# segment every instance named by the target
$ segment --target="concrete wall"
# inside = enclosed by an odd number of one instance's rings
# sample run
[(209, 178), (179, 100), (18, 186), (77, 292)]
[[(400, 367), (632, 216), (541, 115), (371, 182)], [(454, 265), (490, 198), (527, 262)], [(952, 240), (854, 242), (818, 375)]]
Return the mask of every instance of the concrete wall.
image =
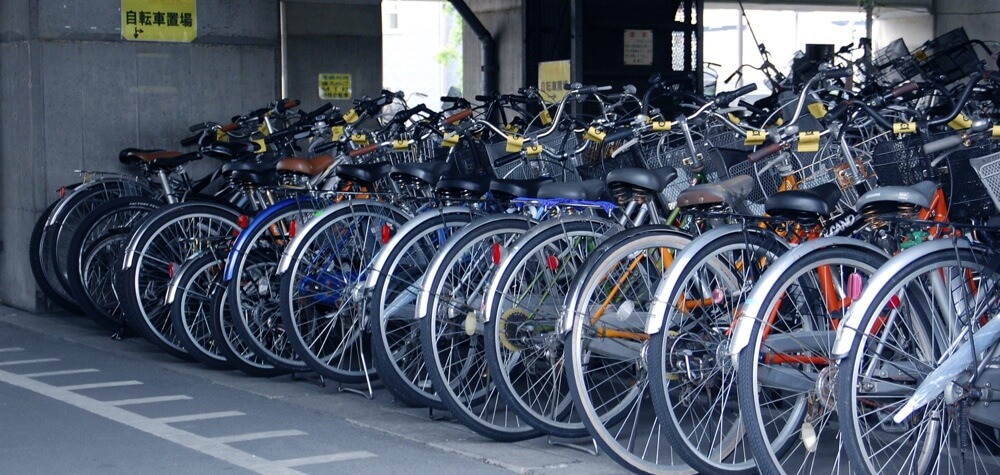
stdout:
[[(498, 85), (500, 93), (513, 93), (524, 84), (524, 66), (523, 23), (521, 17), (521, 8), (522, 0), (466, 0), (469, 6), (492, 35), (497, 45), (498, 54), (499, 76)], [(463, 35), (463, 59), (464, 63), (463, 82), (463, 89), (465, 96), (470, 97), (487, 92), (482, 90), (482, 44), (466, 23)]]
[[(935, 0), (933, 8), (935, 36), (946, 33), (958, 27), (964, 27), (970, 39), (977, 39), (985, 41), (1000, 41), (1000, 30), (996, 27), (1000, 19), (1000, 3), (993, 1), (971, 0)], [(996, 54), (996, 46), (991, 46)]]
[(378, 94), (382, 88), (382, 68), (381, 9), (379, 0), (340, 0), (324, 1), (287, 1), (286, 6), (286, 94), (290, 97), (301, 99), (303, 110), (311, 110), (326, 102), (330, 102), (344, 109), (351, 107), (351, 101), (328, 101), (319, 99), (318, 78), (320, 73), (347, 73), (352, 75), (352, 94), (356, 98)]
[(73, 169), (120, 170), (116, 155), (121, 148), (132, 146), (176, 148), (191, 124), (204, 120), (227, 121), (232, 116), (266, 104), (278, 96), (279, 23), (277, 2), (270, 0), (198, 1), (198, 37), (191, 43), (128, 42), (121, 38), (120, 0), (91, 0), (83, 3), (51, 0), (3, 0), (0, 4), (0, 170), (0, 242), (0, 302), (33, 311), (44, 310), (48, 305), (35, 287), (28, 264), (27, 251), (31, 229), (39, 213), (57, 197), (53, 192), (62, 184), (80, 181)]

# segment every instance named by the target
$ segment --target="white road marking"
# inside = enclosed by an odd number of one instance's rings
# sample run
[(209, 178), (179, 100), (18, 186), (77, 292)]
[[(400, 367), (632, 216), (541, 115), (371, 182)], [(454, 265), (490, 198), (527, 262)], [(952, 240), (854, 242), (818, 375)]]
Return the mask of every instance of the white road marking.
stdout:
[(168, 424), (182, 422), (205, 420), (219, 418), (239, 416), (245, 415), (246, 414), (238, 411), (224, 411), (220, 412), (194, 414), (168, 417), (152, 418), (151, 420), (159, 423)]
[(71, 375), (75, 374), (92, 373), (100, 371), (94, 368), (84, 368), (86, 369), (65, 370), (44, 372), (25, 374), (21, 374), (21, 376), (29, 378), (35, 378), (52, 376)]
[(10, 352), (23, 351), (24, 349), (20, 347), (8, 347), (6, 348), (0, 348), (0, 352)]
[(0, 381), (60, 401), (121, 424), (126, 425), (178, 445), (260, 474), (291, 475), (299, 475), (303, 473), (289, 467), (306, 464), (331, 462), (371, 457), (375, 455), (367, 452), (352, 452), (279, 461), (265, 460), (253, 454), (230, 447), (214, 439), (175, 428), (159, 420), (148, 418), (91, 398), (73, 392), (12, 373), (0, 370)]
[(188, 400), (193, 399), (189, 396), (183, 395), (170, 395), (168, 396), (162, 396), (138, 398), (109, 401), (104, 401), (104, 403), (114, 406), (120, 406), (141, 404), (165, 402), (184, 400)]
[(80, 390), (116, 387), (139, 385), (143, 384), (141, 381), (129, 380), (127, 381), (117, 381), (85, 384), (61, 386), (58, 388), (67, 391), (76, 391)]
[(375, 457), (375, 454), (365, 451), (358, 451), (354, 452), (346, 452), (342, 453), (290, 459), (273, 462), (277, 464), (288, 467), (296, 467), (306, 465), (310, 465), (351, 460)]
[(218, 443), (227, 443), (240, 442), (282, 437), (308, 435), (307, 433), (297, 430), (284, 430), (280, 431), (273, 431), (249, 433), (234, 435), (230, 436), (214, 437), (212, 440)]
[(61, 361), (56, 358), (44, 358), (42, 359), (16, 360), (12, 361), (6, 361), (0, 362), (0, 366), (9, 366), (29, 364), (44, 363)]

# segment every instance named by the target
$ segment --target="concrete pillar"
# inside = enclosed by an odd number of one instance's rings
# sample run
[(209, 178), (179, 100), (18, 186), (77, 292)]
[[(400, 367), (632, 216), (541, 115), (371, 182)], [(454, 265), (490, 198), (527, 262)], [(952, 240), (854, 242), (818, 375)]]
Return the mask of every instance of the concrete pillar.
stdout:
[(0, 282), (0, 302), (31, 311), (45, 310), (47, 306), (31, 275), (27, 256), (31, 229), (39, 213), (57, 197), (54, 192), (60, 185), (80, 181), (73, 169), (121, 170), (116, 157), (120, 149), (130, 146), (176, 148), (188, 132), (188, 125), (207, 120), (226, 122), (234, 115), (262, 106), (278, 97), (279, 7), (273, 0), (197, 1), (197, 38), (191, 43), (130, 42), (121, 38), (121, 0), (91, 0), (83, 3), (54, 0), (4, 0), (0, 2), (0, 137)]
[(376, 95), (382, 90), (382, 54), (381, 9), (380, 0), (287, 0), (285, 8), (286, 22), (286, 91), (288, 96), (302, 100), (302, 110), (311, 110), (328, 101), (345, 110), (352, 105), (350, 100), (322, 100), (319, 96), (319, 73), (351, 74), (352, 98)]
[[(519, 88), (524, 86), (524, 64), (523, 23), (521, 15), (522, 0), (465, 0), (469, 6), (492, 35), (497, 47), (499, 74), (499, 93), (514, 93)], [(465, 96), (470, 97), (490, 91), (481, 91), (482, 79), (482, 48), (475, 34), (465, 24), (463, 35), (463, 89)]]

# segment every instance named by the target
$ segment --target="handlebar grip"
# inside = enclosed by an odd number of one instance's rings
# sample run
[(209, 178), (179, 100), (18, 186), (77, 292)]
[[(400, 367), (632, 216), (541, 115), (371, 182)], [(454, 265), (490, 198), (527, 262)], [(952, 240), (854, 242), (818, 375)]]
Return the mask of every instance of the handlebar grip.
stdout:
[(766, 115), (767, 113), (762, 109), (746, 101), (741, 99), (737, 104), (742, 107), (754, 114), (761, 115)]
[(375, 151), (379, 148), (379, 144), (373, 144), (361, 148), (349, 151), (348, 154), (349, 157), (353, 158), (370, 153)]
[(834, 122), (840, 120), (850, 108), (850, 104), (847, 102), (838, 103), (834, 108), (829, 111), (824, 119), (829, 123)]
[(332, 142), (327, 142), (321, 145), (316, 147), (312, 152), (319, 154), (333, 149), (337, 147), (341, 143), (334, 141), (330, 141)]
[(772, 143), (765, 146), (759, 148), (753, 152), (748, 155), (748, 160), (751, 162), (755, 162), (761, 159), (774, 154), (781, 150), (783, 145), (780, 143)]
[(913, 82), (909, 82), (894, 88), (891, 92), (891, 97), (899, 97), (912, 92), (917, 91), (920, 87), (919, 83)]
[(286, 99), (277, 104), (276, 108), (278, 112), (284, 112), (288, 110), (296, 107), (300, 104), (300, 100), (296, 99)]
[(529, 97), (522, 95), (517, 95), (509, 94), (507, 95), (503, 95), (502, 98), (507, 101), (511, 103), (515, 103), (526, 104), (529, 102)]
[(464, 101), (465, 99), (461, 97), (453, 96), (441, 96), (440, 99), (441, 102), (449, 102), (456, 103)]
[(607, 134), (604, 139), (604, 143), (612, 142), (624, 139), (631, 138), (634, 133), (633, 129), (629, 128), (623, 128)]
[(320, 115), (321, 115), (332, 109), (333, 107), (332, 103), (327, 102), (319, 107), (319, 108), (307, 114), (308, 119), (314, 119)]
[(828, 70), (821, 72), (823, 78), (829, 79), (844, 78), (851, 77), (853, 74), (853, 70), (850, 68), (840, 68), (836, 69)]
[[(488, 102), (496, 99), (496, 95), (477, 95), (473, 98), (478, 102)], [(442, 100), (444, 99), (443, 97)]]
[(238, 129), (239, 128), (239, 124), (232, 122), (221, 127), (221, 131), (224, 132), (230, 132)]
[(721, 105), (727, 105), (737, 98), (741, 97), (754, 91), (757, 89), (756, 83), (751, 83), (733, 91), (718, 93), (715, 99), (716, 104)]
[(935, 154), (939, 152), (953, 148), (959, 145), (963, 142), (963, 138), (960, 134), (951, 136), (936, 140), (925, 144), (923, 148), (925, 154)]
[(445, 119), (446, 124), (454, 124), (469, 117), (473, 115), (473, 109), (465, 109), (452, 115)]
[(189, 127), (189, 131), (193, 133), (196, 132), (200, 132), (210, 126), (210, 123), (206, 122), (195, 124)]

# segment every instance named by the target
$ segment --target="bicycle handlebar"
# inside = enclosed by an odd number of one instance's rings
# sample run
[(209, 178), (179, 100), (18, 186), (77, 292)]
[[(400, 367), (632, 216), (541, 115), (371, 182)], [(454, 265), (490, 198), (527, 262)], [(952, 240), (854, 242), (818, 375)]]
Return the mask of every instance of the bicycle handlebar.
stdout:
[(964, 139), (962, 135), (953, 135), (924, 144), (923, 149), (924, 153), (930, 155), (955, 147), (962, 143)]
[(456, 113), (452, 115), (445, 119), (446, 124), (454, 124), (472, 116), (473, 114), (473, 110), (468, 108)]
[(296, 107), (302, 103), (297, 99), (285, 99), (276, 103), (275, 110), (280, 113)]
[(756, 90), (758, 85), (755, 83), (751, 83), (733, 91), (724, 92), (716, 94), (715, 99), (715, 103), (720, 106), (727, 105), (736, 99)]
[(378, 144), (368, 145), (348, 152), (349, 157), (353, 158), (373, 152), (379, 149), (380, 145)]
[(986, 75), (982, 72), (978, 72), (970, 76), (968, 84), (967, 84), (954, 108), (947, 116), (932, 120), (927, 123), (928, 126), (935, 126), (945, 124), (951, 121), (961, 113), (971, 95), (971, 93), (974, 88)]
[(753, 162), (758, 161), (763, 158), (774, 154), (782, 150), (784, 144), (778, 143), (772, 143), (765, 146), (759, 148), (753, 152), (748, 155), (748, 161)]

